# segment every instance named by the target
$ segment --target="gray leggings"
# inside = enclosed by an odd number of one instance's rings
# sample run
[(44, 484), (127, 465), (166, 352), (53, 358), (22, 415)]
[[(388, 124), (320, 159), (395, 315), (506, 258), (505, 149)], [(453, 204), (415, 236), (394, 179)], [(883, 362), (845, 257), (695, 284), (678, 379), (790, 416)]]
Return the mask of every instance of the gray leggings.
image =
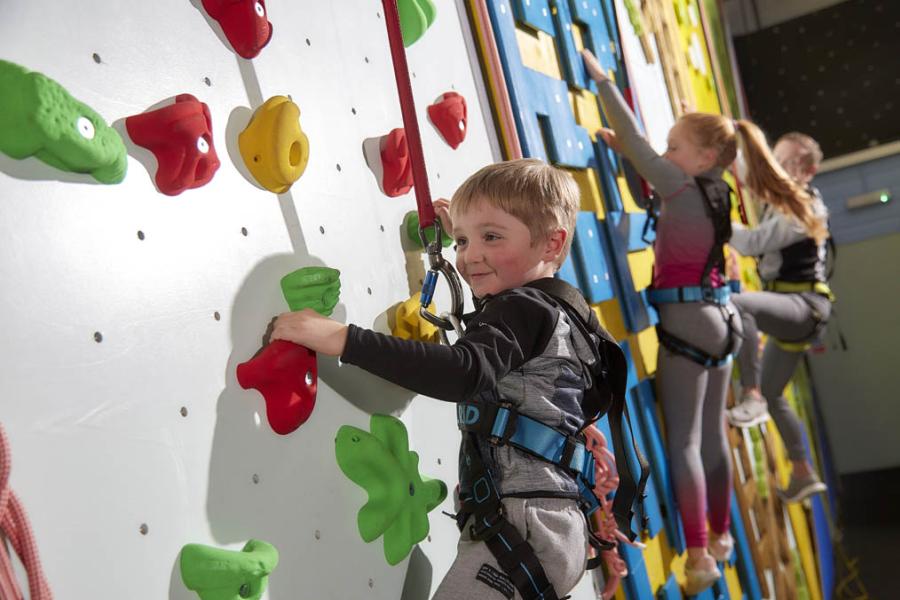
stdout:
[[(807, 459), (804, 442), (805, 428), (791, 408), (783, 394), (784, 389), (794, 372), (803, 353), (784, 350), (776, 343), (776, 339), (791, 342), (813, 341), (816, 336), (817, 320), (814, 316), (817, 312), (819, 319), (826, 321), (830, 315), (832, 303), (826, 298), (815, 293), (791, 294), (768, 292), (746, 292), (732, 296), (733, 302), (740, 312), (744, 330), (744, 342), (738, 357), (741, 382), (744, 387), (759, 387), (786, 447), (790, 459), (794, 461)], [(760, 330), (770, 336), (760, 358), (759, 347), (759, 334)]]
[[(732, 466), (724, 416), (725, 405), (732, 367), (731, 363), (715, 368), (706, 368), (690, 359), (660, 346), (657, 383), (660, 400), (663, 409), (674, 487), (688, 547), (707, 547), (707, 519), (713, 532), (720, 534), (728, 530), (732, 479)], [(660, 324), (669, 333), (708, 353), (719, 355), (725, 351), (729, 340), (728, 311), (732, 312), (733, 338), (736, 352), (740, 343), (741, 322), (734, 307), (700, 303), (659, 304)]]

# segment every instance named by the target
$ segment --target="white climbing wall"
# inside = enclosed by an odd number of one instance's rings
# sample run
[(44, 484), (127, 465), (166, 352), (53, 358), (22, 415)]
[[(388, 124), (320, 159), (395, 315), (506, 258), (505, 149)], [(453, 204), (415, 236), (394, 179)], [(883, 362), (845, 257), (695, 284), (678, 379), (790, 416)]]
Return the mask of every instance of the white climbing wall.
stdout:
[[(364, 545), (356, 529), (356, 513), (366, 498), (335, 466), (333, 439), (338, 426), (349, 423), (367, 429), (370, 412), (402, 414), (424, 473), (455, 486), (457, 439), (453, 406), (419, 398), (332, 359), (321, 358), (317, 408), (308, 422), (290, 436), (275, 436), (266, 422), (262, 396), (237, 386), (234, 367), (255, 354), (270, 318), (286, 309), (279, 287), (280, 277), (302, 266), (322, 264), (342, 270), (339, 319), (386, 331), (386, 310), (413, 293), (424, 271), (422, 257), (403, 240), (402, 217), (416, 205), (412, 194), (392, 199), (380, 193), (363, 157), (362, 142), (402, 125), (380, 1), (267, 2), (275, 37), (253, 62), (237, 58), (196, 0), (53, 2), (49, 0), (1, 0), (0, 57), (52, 77), (123, 132), (122, 119), (185, 92), (209, 104), (221, 167), (209, 185), (171, 198), (155, 191), (153, 155), (130, 144), (129, 172), (122, 185), (108, 186), (55, 170), (32, 158), (17, 162), (0, 154), (0, 331), (0, 420), (8, 430), (13, 456), (12, 484), (29, 511), (49, 581), (58, 599), (188, 599), (176, 564), (181, 547), (189, 541), (237, 549), (251, 536), (278, 547), (282, 560), (270, 580), (269, 598), (424, 598), (434, 589), (454, 556), (457, 533), (452, 522), (433, 511), (431, 536), (409, 561), (390, 568), (383, 559), (381, 541)], [(464, 8), (452, 0), (437, 0), (437, 22), (408, 52), (433, 195), (448, 196), (469, 173), (496, 159), (489, 111), (479, 97)], [(293, 96), (311, 146), (308, 168), (290, 192), (276, 197), (245, 178), (235, 142), (253, 107), (278, 94)], [(468, 139), (452, 151), (425, 119), (425, 105), (453, 88), (467, 98), (469, 112)], [(437, 305), (448, 305), (443, 283)]]

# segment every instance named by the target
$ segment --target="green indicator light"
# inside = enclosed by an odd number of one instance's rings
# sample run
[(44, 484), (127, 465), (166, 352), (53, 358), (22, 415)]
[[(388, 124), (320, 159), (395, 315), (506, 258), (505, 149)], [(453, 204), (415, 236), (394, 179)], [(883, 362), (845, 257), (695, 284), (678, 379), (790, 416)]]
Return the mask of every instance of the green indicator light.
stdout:
[(889, 194), (885, 193), (882, 193), (879, 198), (881, 203), (887, 203), (890, 199), (891, 198)]

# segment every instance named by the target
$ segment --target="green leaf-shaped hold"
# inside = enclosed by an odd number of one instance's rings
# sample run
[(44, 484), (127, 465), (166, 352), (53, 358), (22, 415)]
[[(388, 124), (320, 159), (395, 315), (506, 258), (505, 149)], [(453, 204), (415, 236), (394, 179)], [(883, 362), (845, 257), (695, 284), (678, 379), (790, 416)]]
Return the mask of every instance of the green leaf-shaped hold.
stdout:
[(436, 17), (436, 8), (431, 0), (397, 0), (398, 9), (404, 46), (409, 47), (419, 39), (431, 25), (434, 21)]
[(340, 271), (326, 267), (304, 267), (283, 277), (281, 281), (282, 290), (286, 301), (293, 312), (309, 308), (325, 316), (330, 316), (339, 299), (340, 291)]
[(279, 556), (277, 550), (267, 542), (250, 539), (241, 552), (225, 550), (200, 544), (188, 544), (181, 550), (180, 567), (182, 579), (188, 589), (197, 592), (202, 600), (258, 600), (266, 590), (269, 574), (277, 567)]
[(127, 155), (125, 146), (117, 131), (107, 125), (104, 119), (91, 108), (75, 99), (59, 84), (41, 73), (31, 72), (19, 65), (0, 59), (0, 150), (14, 159), (22, 159), (33, 156), (53, 167), (67, 172), (88, 173), (100, 182), (109, 184), (118, 183), (124, 179), (127, 168)]
[[(409, 239), (421, 247), (422, 243), (419, 234), (419, 219), (417, 211), (411, 211), (404, 216), (404, 225)], [(442, 246), (446, 248), (454, 242), (447, 232), (442, 230)], [(426, 239), (430, 242), (434, 241), (435, 235), (433, 227), (428, 227), (425, 231)]]
[(441, 503), (447, 495), (447, 488), (443, 481), (424, 478), (418, 472), (418, 453), (409, 451), (407, 432), (403, 422), (391, 416), (373, 414), (370, 423), (371, 433), (352, 426), (342, 426), (338, 431), (335, 442), (337, 462), (344, 474), (368, 493), (368, 500), (358, 513), (358, 527), (363, 541), (370, 542), (383, 535), (385, 558), (390, 565), (396, 565), (408, 555), (414, 545), (426, 537), (429, 530), (427, 514)]

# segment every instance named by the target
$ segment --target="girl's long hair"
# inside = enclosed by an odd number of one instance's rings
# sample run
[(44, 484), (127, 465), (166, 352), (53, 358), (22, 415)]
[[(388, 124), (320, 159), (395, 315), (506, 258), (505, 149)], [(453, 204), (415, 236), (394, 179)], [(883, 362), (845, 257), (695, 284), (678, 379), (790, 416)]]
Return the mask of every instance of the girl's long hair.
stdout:
[(795, 219), (802, 224), (808, 236), (820, 244), (829, 236), (824, 219), (813, 212), (813, 196), (788, 175), (775, 159), (762, 131), (752, 122), (744, 119), (733, 121), (723, 116), (703, 113), (691, 113), (681, 117), (679, 121), (685, 124), (699, 146), (716, 150), (719, 156), (718, 165), (725, 168), (733, 163), (740, 147), (747, 169), (743, 183), (761, 200)]

